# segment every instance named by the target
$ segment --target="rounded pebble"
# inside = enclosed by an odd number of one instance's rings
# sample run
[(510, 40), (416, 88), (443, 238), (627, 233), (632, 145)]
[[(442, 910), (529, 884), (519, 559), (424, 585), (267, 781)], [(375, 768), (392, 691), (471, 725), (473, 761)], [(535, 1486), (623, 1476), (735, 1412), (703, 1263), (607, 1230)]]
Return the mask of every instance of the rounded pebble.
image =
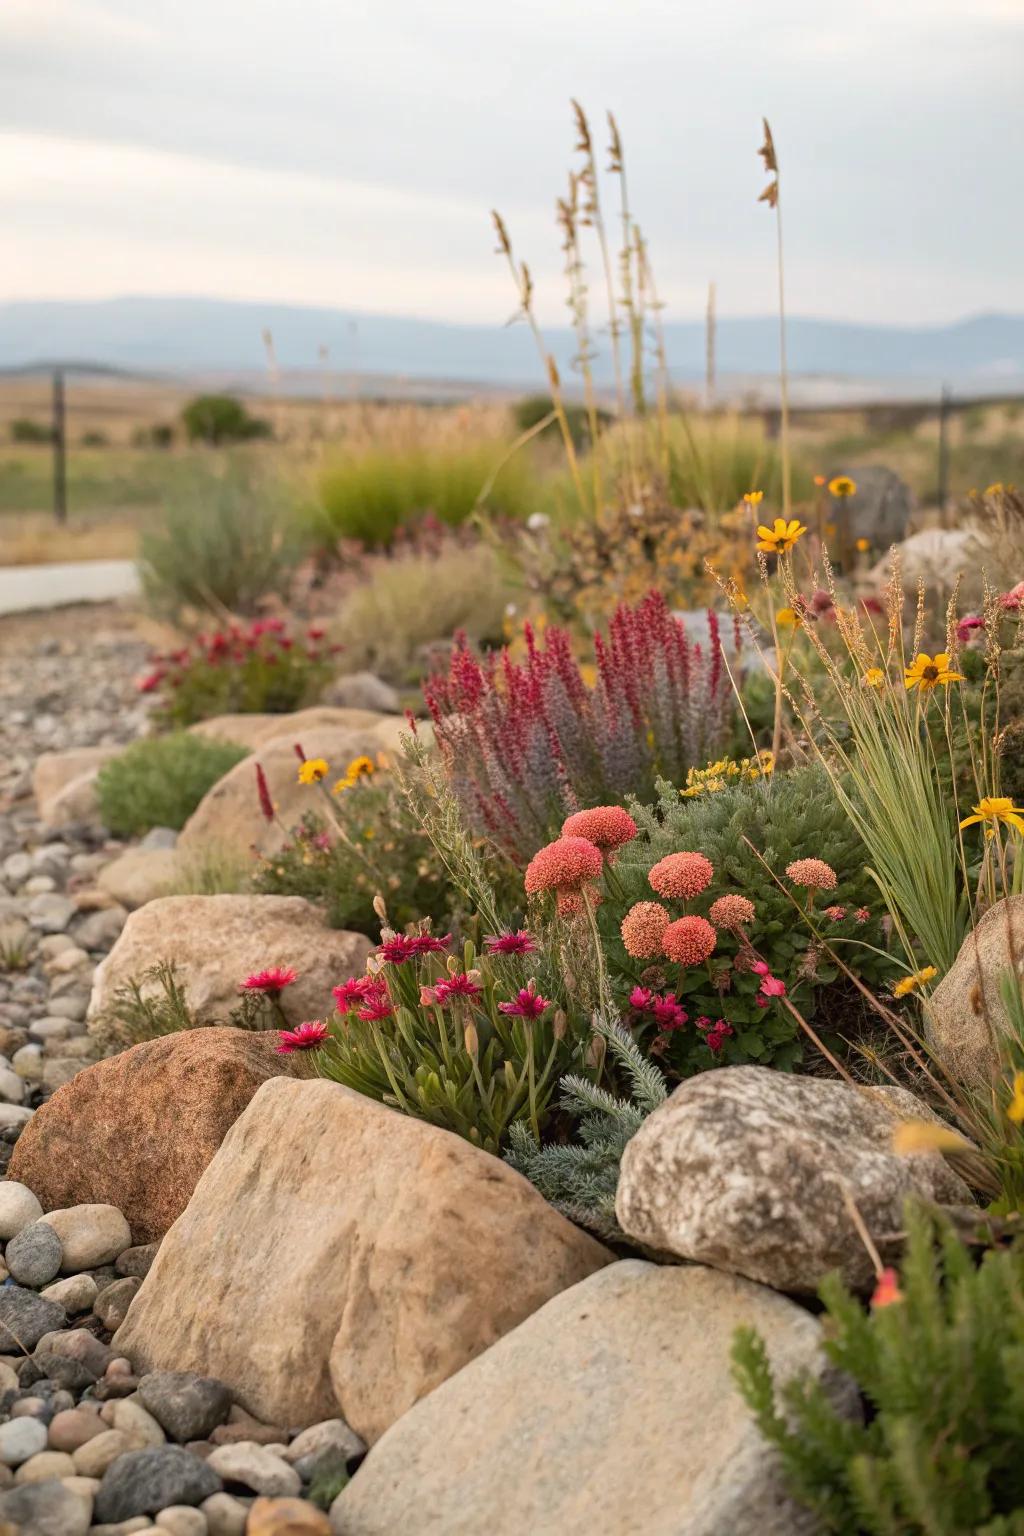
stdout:
[(52, 1228), (40, 1220), (25, 1227), (6, 1245), (5, 1262), (11, 1275), (18, 1283), (37, 1288), (48, 1284), (57, 1274), (61, 1266), (63, 1252), (60, 1238)]
[(14, 1237), (24, 1228), (39, 1219), (43, 1214), (42, 1206), (33, 1192), (18, 1181), (0, 1181), (0, 1239), (6, 1241)]
[(39, 1420), (31, 1417), (18, 1417), (0, 1425), (0, 1462), (15, 1468), (35, 1455), (45, 1450), (47, 1442), (47, 1429)]
[(156, 1529), (168, 1532), (170, 1536), (208, 1536), (208, 1523), (205, 1514), (199, 1509), (189, 1506), (179, 1505), (169, 1507), (157, 1514), (154, 1523)]
[(55, 1478), (61, 1479), (75, 1475), (75, 1470), (71, 1455), (50, 1450), (41, 1452), (31, 1457), (18, 1468), (14, 1476), (15, 1483), (19, 1485), (30, 1482), (44, 1481)]
[(210, 1496), (200, 1506), (207, 1520), (209, 1536), (244, 1536), (248, 1513), (247, 1504), (230, 1494), (220, 1492)]

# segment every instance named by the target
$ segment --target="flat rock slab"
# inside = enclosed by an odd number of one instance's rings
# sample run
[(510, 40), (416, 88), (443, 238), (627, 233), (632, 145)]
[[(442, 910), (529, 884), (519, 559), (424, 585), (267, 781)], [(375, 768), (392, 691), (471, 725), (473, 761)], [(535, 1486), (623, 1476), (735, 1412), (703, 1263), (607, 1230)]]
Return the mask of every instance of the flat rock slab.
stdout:
[(664, 1267), (627, 1259), (601, 1271), (556, 1297), (409, 1411), (376, 1445), (331, 1509), (332, 1529), (350, 1536), (517, 1536), (548, 1531), (563, 1536), (808, 1536), (818, 1528), (814, 1517), (793, 1505), (783, 1491), (777, 1465), (731, 1380), (730, 1351), (735, 1327), (752, 1324), (761, 1332), (780, 1380), (805, 1367), (828, 1384), (839, 1402), (851, 1402), (850, 1393), (827, 1374), (817, 1320), (794, 1303), (748, 1282), (701, 1268)]
[(34, 1192), (46, 1211), (87, 1204), (113, 1205), (122, 1213), (138, 1243), (160, 1238), (186, 1206), (196, 1184), (232, 1124), (260, 1086), (273, 1076), (307, 1069), (304, 1057), (276, 1055), (277, 1034), (222, 1028), (180, 1032), (140, 1044), (83, 1070), (40, 1107), (20, 1136), (11, 1158), (10, 1175)]
[(468, 1142), (330, 1082), (277, 1080), (266, 1083), (234, 1125), (164, 1242), (117, 1336), (117, 1349), (141, 1369), (195, 1370), (223, 1381), (240, 1404), (264, 1423), (304, 1426), (340, 1415), (367, 1443), (377, 1438), (408, 1408), (557, 1293), (609, 1261), (607, 1250), (562, 1218), (518, 1173)]
[(902, 1119), (936, 1119), (928, 1107), (907, 1091), (894, 1088), (853, 1088), (838, 1080), (796, 1076), (763, 1067), (739, 1066), (708, 1071), (685, 1082), (647, 1118), (624, 1152), (615, 1209), (623, 1231), (647, 1247), (752, 1278), (782, 1291), (813, 1294), (826, 1274), (837, 1268), (851, 1287), (867, 1290), (874, 1282), (873, 1264), (849, 1211), (851, 1200), (887, 1260), (894, 1256), (890, 1237), (903, 1229), (903, 1201), (910, 1195), (941, 1204), (970, 1204), (971, 1192), (939, 1154), (899, 1156), (892, 1149), (893, 1130)]

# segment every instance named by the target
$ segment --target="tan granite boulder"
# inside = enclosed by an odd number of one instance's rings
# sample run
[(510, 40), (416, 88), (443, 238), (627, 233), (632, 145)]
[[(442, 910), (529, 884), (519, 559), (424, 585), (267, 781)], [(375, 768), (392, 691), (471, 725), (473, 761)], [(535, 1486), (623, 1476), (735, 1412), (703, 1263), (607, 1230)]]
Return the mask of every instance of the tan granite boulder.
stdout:
[(90, 815), (96, 811), (95, 794), (91, 786), (102, 764), (117, 755), (124, 748), (112, 746), (85, 747), (59, 752), (41, 753), (33, 765), (32, 785), (39, 819), (49, 828), (85, 818), (74, 812), (86, 807)]
[(8, 1175), (34, 1192), (46, 1212), (84, 1205), (110, 1205), (122, 1212), (137, 1244), (159, 1239), (187, 1205), (195, 1185), (233, 1122), (268, 1078), (306, 1068), (306, 1058), (276, 1055), (277, 1035), (222, 1027), (182, 1032), (147, 1041), (82, 1070), (36, 1111), (15, 1146)]
[(818, 1520), (787, 1498), (774, 1456), (731, 1380), (730, 1353), (735, 1328), (752, 1324), (762, 1335), (779, 1381), (807, 1369), (840, 1408), (853, 1409), (852, 1392), (833, 1375), (820, 1348), (821, 1324), (802, 1308), (767, 1289), (702, 1267), (662, 1267), (634, 1259), (615, 1263), (559, 1294), (415, 1406), (379, 1440), (331, 1509), (332, 1530), (350, 1536), (511, 1536), (547, 1532), (565, 1536), (814, 1536)]
[(1000, 1070), (998, 1039), (1010, 1032), (1011, 1024), (1000, 992), (1004, 975), (1016, 975), (1018, 986), (1024, 988), (1024, 895), (1007, 897), (988, 910), (965, 940), (954, 963), (933, 989), (925, 1008), (926, 1038), (944, 1068), (955, 1078), (973, 1086), (987, 1084)]
[(101, 869), (97, 877), (98, 886), (128, 910), (133, 910), (167, 893), (178, 872), (179, 862), (175, 848), (136, 848), (127, 849)]
[(872, 1262), (849, 1211), (851, 1200), (887, 1262), (893, 1258), (892, 1235), (902, 1231), (904, 1199), (913, 1195), (942, 1204), (967, 1204), (972, 1198), (966, 1185), (938, 1153), (902, 1157), (892, 1150), (893, 1129), (901, 1120), (935, 1118), (913, 1094), (896, 1088), (853, 1088), (838, 1080), (796, 1076), (754, 1065), (711, 1070), (683, 1083), (646, 1120), (623, 1153), (615, 1210), (624, 1232), (650, 1248), (755, 1279), (782, 1291), (813, 1294), (826, 1274), (837, 1268), (850, 1286), (866, 1290), (874, 1281)]
[(90, 1021), (101, 1020), (118, 988), (164, 959), (172, 961), (198, 1022), (224, 1021), (239, 999), (239, 983), (249, 974), (274, 966), (291, 966), (299, 978), (281, 994), (282, 1007), (291, 1024), (321, 1016), (332, 1008), (331, 989), (338, 982), (361, 971), (372, 946), (365, 936), (327, 927), (317, 909), (300, 896), (213, 895), (160, 897), (130, 914), (113, 949), (96, 970), (89, 1010)]
[(387, 717), (376, 710), (360, 708), (345, 708), (317, 705), (302, 710), (283, 714), (232, 714), (213, 717), (198, 722), (189, 728), (193, 734), (224, 740), (246, 747), (251, 751), (280, 736), (293, 736), (300, 741), (309, 755), (314, 755), (303, 739), (303, 733), (325, 729), (354, 730), (372, 730)]
[(193, 1369), (222, 1380), (245, 1409), (265, 1423), (303, 1426), (339, 1416), (370, 1443), (414, 1404), (555, 1295), (609, 1261), (607, 1250), (556, 1213), (527, 1181), (498, 1159), (452, 1134), (416, 1120), (329, 1081), (267, 1082), (232, 1128), (178, 1221), (168, 1234), (117, 1336), (117, 1348), (141, 1369)]

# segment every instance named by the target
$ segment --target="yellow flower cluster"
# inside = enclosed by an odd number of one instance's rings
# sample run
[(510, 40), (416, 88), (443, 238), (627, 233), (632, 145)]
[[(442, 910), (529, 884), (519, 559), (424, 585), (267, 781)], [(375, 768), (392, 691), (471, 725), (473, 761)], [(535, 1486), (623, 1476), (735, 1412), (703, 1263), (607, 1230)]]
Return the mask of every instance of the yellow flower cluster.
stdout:
[(894, 997), (901, 998), (913, 993), (933, 979), (938, 972), (935, 966), (926, 966), (919, 971), (909, 974), (894, 985), (892, 991)]
[(691, 768), (687, 774), (686, 787), (679, 792), (685, 798), (692, 798), (720, 791), (730, 783), (767, 777), (774, 771), (774, 756), (769, 750), (762, 750), (754, 757), (737, 760), (726, 758), (710, 763), (701, 769)]
[(321, 758), (302, 760), (298, 772), (298, 783), (306, 785), (318, 783), (326, 776), (329, 766), (326, 760)]
[(333, 794), (339, 794), (351, 788), (363, 778), (371, 776), (375, 771), (375, 765), (368, 756), (362, 755), (355, 758), (349, 763), (344, 776), (333, 785)]

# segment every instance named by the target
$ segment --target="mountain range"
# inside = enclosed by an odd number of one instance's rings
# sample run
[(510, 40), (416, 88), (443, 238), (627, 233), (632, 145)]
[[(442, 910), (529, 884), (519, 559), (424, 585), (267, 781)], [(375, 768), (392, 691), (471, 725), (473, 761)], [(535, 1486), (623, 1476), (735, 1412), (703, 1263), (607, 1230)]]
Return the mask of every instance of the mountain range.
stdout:
[[(0, 371), (11, 372), (60, 363), (158, 373), (266, 375), (264, 332), (270, 331), (280, 369), (308, 371), (310, 379), (326, 366), (335, 375), (441, 380), (518, 390), (542, 387), (543, 374), (529, 330), (523, 325), (465, 324), (283, 304), (187, 297), (139, 296), (97, 301), (20, 301), (0, 304)], [(1024, 393), (1024, 315), (985, 314), (938, 326), (872, 325), (797, 317), (788, 322), (789, 367), (794, 375), (855, 381), (899, 382), (900, 392), (929, 392), (944, 382), (962, 393)], [(736, 386), (773, 375), (778, 365), (778, 321), (771, 316), (719, 319), (715, 356), (719, 378)], [(674, 321), (664, 324), (666, 348), (674, 381), (682, 384), (703, 379), (706, 340), (702, 321)], [(544, 335), (564, 377), (571, 378), (575, 341), (568, 328), (552, 328)], [(598, 336), (597, 378), (606, 385), (611, 378), (608, 337)]]

